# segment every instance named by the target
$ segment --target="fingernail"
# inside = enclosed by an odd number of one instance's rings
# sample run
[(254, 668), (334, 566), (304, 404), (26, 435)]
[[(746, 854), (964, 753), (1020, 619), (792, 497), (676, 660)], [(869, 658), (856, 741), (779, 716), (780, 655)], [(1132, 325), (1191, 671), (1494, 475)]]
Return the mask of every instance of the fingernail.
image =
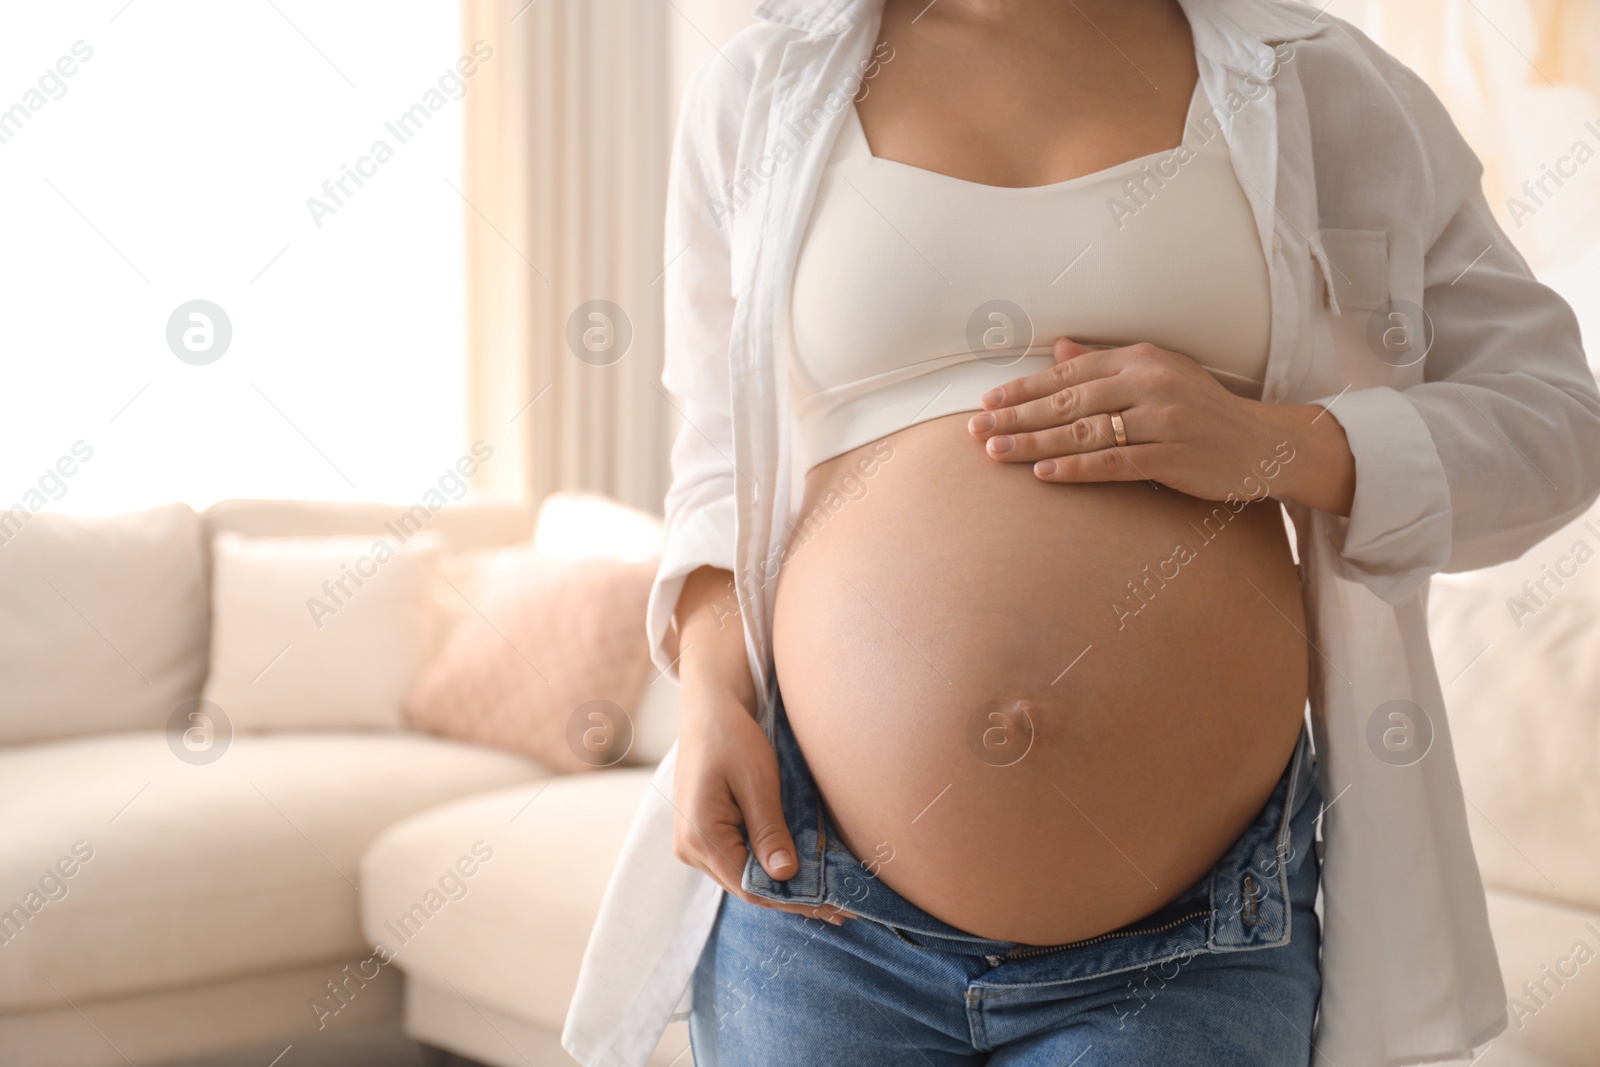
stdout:
[(991, 430), (996, 426), (996, 421), (993, 415), (985, 413), (972, 418), (969, 425), (972, 431), (977, 432), (986, 432)]
[(985, 393), (981, 398), (981, 402), (985, 407), (989, 407), (997, 405), (1003, 400), (1003, 390), (999, 388), (995, 388)]
[(1035, 466), (1035, 473), (1040, 476), (1048, 476), (1056, 472), (1056, 464), (1054, 460), (1045, 460), (1038, 462)]
[(991, 439), (989, 443), (990, 451), (996, 453), (1003, 453), (1011, 451), (1014, 446), (1014, 438), (1010, 436), (1000, 436)]
[(767, 866), (769, 871), (784, 868), (793, 863), (793, 858), (788, 851), (779, 849), (769, 854)]

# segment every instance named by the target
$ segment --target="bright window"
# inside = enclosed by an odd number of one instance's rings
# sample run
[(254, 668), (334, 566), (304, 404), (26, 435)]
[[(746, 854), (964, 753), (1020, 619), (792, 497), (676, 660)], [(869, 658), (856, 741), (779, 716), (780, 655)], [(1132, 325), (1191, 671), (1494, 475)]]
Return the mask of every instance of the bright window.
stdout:
[[(11, 4), (0, 9), (0, 193), (6, 206), (0, 266), (0, 510), (45, 499), (45, 510), (108, 513), (177, 500), (200, 506), (231, 495), (413, 502), (467, 451), (462, 286), (461, 97), (472, 85), (455, 72), (462, 52), (454, 3), (318, 3), (302, 0), (217, 3), (113, 0), (95, 5)], [(232, 340), (213, 362), (225, 327), (207, 307), (169, 322), (190, 301), (208, 301), (224, 312)]]

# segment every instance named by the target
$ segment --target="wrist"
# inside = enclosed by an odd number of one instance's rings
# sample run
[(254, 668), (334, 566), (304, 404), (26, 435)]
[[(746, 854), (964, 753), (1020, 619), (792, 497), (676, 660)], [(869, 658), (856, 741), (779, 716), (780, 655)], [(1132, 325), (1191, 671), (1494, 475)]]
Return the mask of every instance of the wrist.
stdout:
[(680, 689), (686, 699), (691, 698), (698, 702), (722, 703), (735, 702), (753, 711), (755, 701), (755, 691), (747, 670), (741, 665), (737, 670), (688, 672), (680, 673)]
[(730, 572), (706, 566), (689, 574), (675, 609), (679, 641), (678, 675), (683, 707), (695, 710), (736, 702), (753, 711), (755, 704), (755, 693), (745, 649), (743, 626)]
[(1269, 404), (1267, 417), (1276, 441), (1287, 442), (1293, 458), (1285, 462), (1276, 495), (1312, 509), (1347, 517), (1352, 507), (1355, 485), (1355, 463), (1344, 429), (1330, 410), (1318, 404)]
[(744, 662), (742, 643), (738, 661), (722, 656), (692, 658), (693, 652), (688, 652), (680, 662), (680, 713), (690, 718), (709, 716), (715, 717), (727, 710), (737, 707), (748, 715), (754, 716), (756, 703), (755, 688), (748, 665)]

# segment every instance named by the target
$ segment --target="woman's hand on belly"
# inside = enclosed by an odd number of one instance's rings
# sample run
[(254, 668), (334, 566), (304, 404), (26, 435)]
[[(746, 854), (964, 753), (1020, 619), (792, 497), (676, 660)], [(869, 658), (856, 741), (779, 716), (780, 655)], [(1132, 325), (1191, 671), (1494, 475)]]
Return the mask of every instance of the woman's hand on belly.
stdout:
[[(1256, 499), (1274, 495), (1339, 515), (1349, 515), (1355, 482), (1354, 460), (1341, 426), (1322, 405), (1272, 405), (1232, 394), (1194, 359), (1146, 343), (1109, 349), (1089, 347), (1061, 337), (1054, 346), (1055, 368), (998, 386), (982, 399), (986, 410), (970, 419), (968, 431), (984, 443), (988, 456), (1004, 462), (1033, 462), (1035, 475), (1046, 482), (1081, 482), (1151, 480), (1205, 500)], [(1118, 446), (1112, 413), (1121, 416), (1126, 444)]]

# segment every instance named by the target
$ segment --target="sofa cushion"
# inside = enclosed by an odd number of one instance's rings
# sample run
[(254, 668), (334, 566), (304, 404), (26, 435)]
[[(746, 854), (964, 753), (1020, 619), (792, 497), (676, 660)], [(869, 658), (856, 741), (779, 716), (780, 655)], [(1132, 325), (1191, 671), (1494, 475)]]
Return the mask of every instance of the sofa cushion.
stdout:
[(1600, 840), (1600, 659), (1600, 522), (1591, 517), (1567, 527), (1513, 562), (1480, 572), (1436, 578), (1429, 596), (1430, 632), (1449, 716), (1475, 850), (1487, 884), (1600, 910), (1600, 849), (1579, 846)]
[(1508, 997), (1509, 1024), (1476, 1063), (1481, 1067), (1593, 1067), (1600, 1044), (1600, 922), (1600, 912), (1578, 910), (1514, 894), (1492, 891), (1487, 894), (1488, 912)]
[(0, 711), (0, 745), (121, 730), (161, 728), (178, 707), (199, 696), (206, 669), (208, 614), (201, 523), (189, 506), (178, 504), (100, 519), (43, 513), (25, 517), (19, 529), (6, 524), (0, 537)]
[(617, 705), (624, 713), (612, 731), (574, 731), (577, 737), (631, 736), (621, 766), (655, 766), (677, 740), (678, 683), (651, 670), (643, 620), (643, 600), (663, 545), (661, 519), (596, 493), (557, 491), (542, 500), (531, 542), (452, 553), (443, 560), (442, 618), (451, 634), (405, 700), (408, 724), (448, 737), (497, 745), (571, 771), (612, 764), (617, 749), (573, 751), (565, 731), (579, 706), (595, 699)]
[(213, 546), (211, 654), (204, 699), (221, 708), (237, 729), (400, 728), (404, 696), (436, 645), (434, 602), (440, 553), (438, 535), (425, 530), (402, 541), (395, 537), (326, 537), (249, 538), (229, 531), (216, 535)]
[(436, 808), (394, 825), (374, 841), (361, 862), (362, 929), (370, 942), (391, 951), (400, 970), (447, 988), (452, 982), (470, 1002), (559, 1032), (574, 989), (582, 956), (611, 872), (651, 771), (615, 769), (504, 789)]
[[(604, 495), (577, 491), (563, 491), (549, 494), (539, 506), (534, 541), (540, 551), (569, 558), (601, 556), (632, 562), (658, 560), (664, 548), (664, 524), (659, 516), (634, 509)], [(677, 681), (651, 669), (643, 692), (630, 710), (634, 744), (621, 762), (622, 766), (655, 766), (665, 757), (678, 735), (679, 690)]]
[[(629, 561), (658, 560), (666, 544), (666, 529), (660, 518), (597, 493), (568, 490), (548, 495), (539, 506), (539, 524), (534, 531), (534, 545), (543, 552), (570, 558), (603, 557)], [(622, 760), (621, 766), (657, 766), (678, 738), (678, 680), (649, 669), (645, 688), (630, 711), (635, 744)]]
[(0, 749), (0, 967), (0, 1010), (60, 1006), (62, 996), (94, 999), (368, 953), (357, 920), (359, 856), (381, 831), (403, 817), (465, 795), (542, 777), (544, 769), (511, 754), (405, 733), (235, 735), (220, 758), (205, 764), (179, 759), (163, 731), (148, 731)]
[(569, 490), (548, 494), (539, 506), (533, 541), (541, 551), (568, 558), (604, 557), (639, 562), (658, 560), (664, 548), (664, 526), (660, 517), (628, 506), (601, 494)]
[(459, 623), (444, 650), (421, 674), (405, 700), (406, 721), (413, 727), (448, 737), (507, 748), (564, 772), (616, 765), (633, 746), (631, 715), (651, 669), (644, 634), (645, 606), (656, 564), (610, 559), (562, 559), (531, 548), (504, 551), (485, 565), (487, 591), (474, 616)]
[(652, 668), (650, 678), (631, 713), (634, 731), (634, 744), (628, 755), (622, 762), (622, 766), (657, 766), (677, 741), (681, 693), (678, 681)]
[(535, 513), (522, 505), (459, 503), (460, 494), (454, 493), (407, 506), (375, 503), (260, 499), (228, 499), (212, 505), (201, 514), (209, 535), (230, 531), (253, 537), (344, 536), (407, 538), (425, 530), (438, 534), (447, 551), (456, 552), (523, 541), (532, 534)]

